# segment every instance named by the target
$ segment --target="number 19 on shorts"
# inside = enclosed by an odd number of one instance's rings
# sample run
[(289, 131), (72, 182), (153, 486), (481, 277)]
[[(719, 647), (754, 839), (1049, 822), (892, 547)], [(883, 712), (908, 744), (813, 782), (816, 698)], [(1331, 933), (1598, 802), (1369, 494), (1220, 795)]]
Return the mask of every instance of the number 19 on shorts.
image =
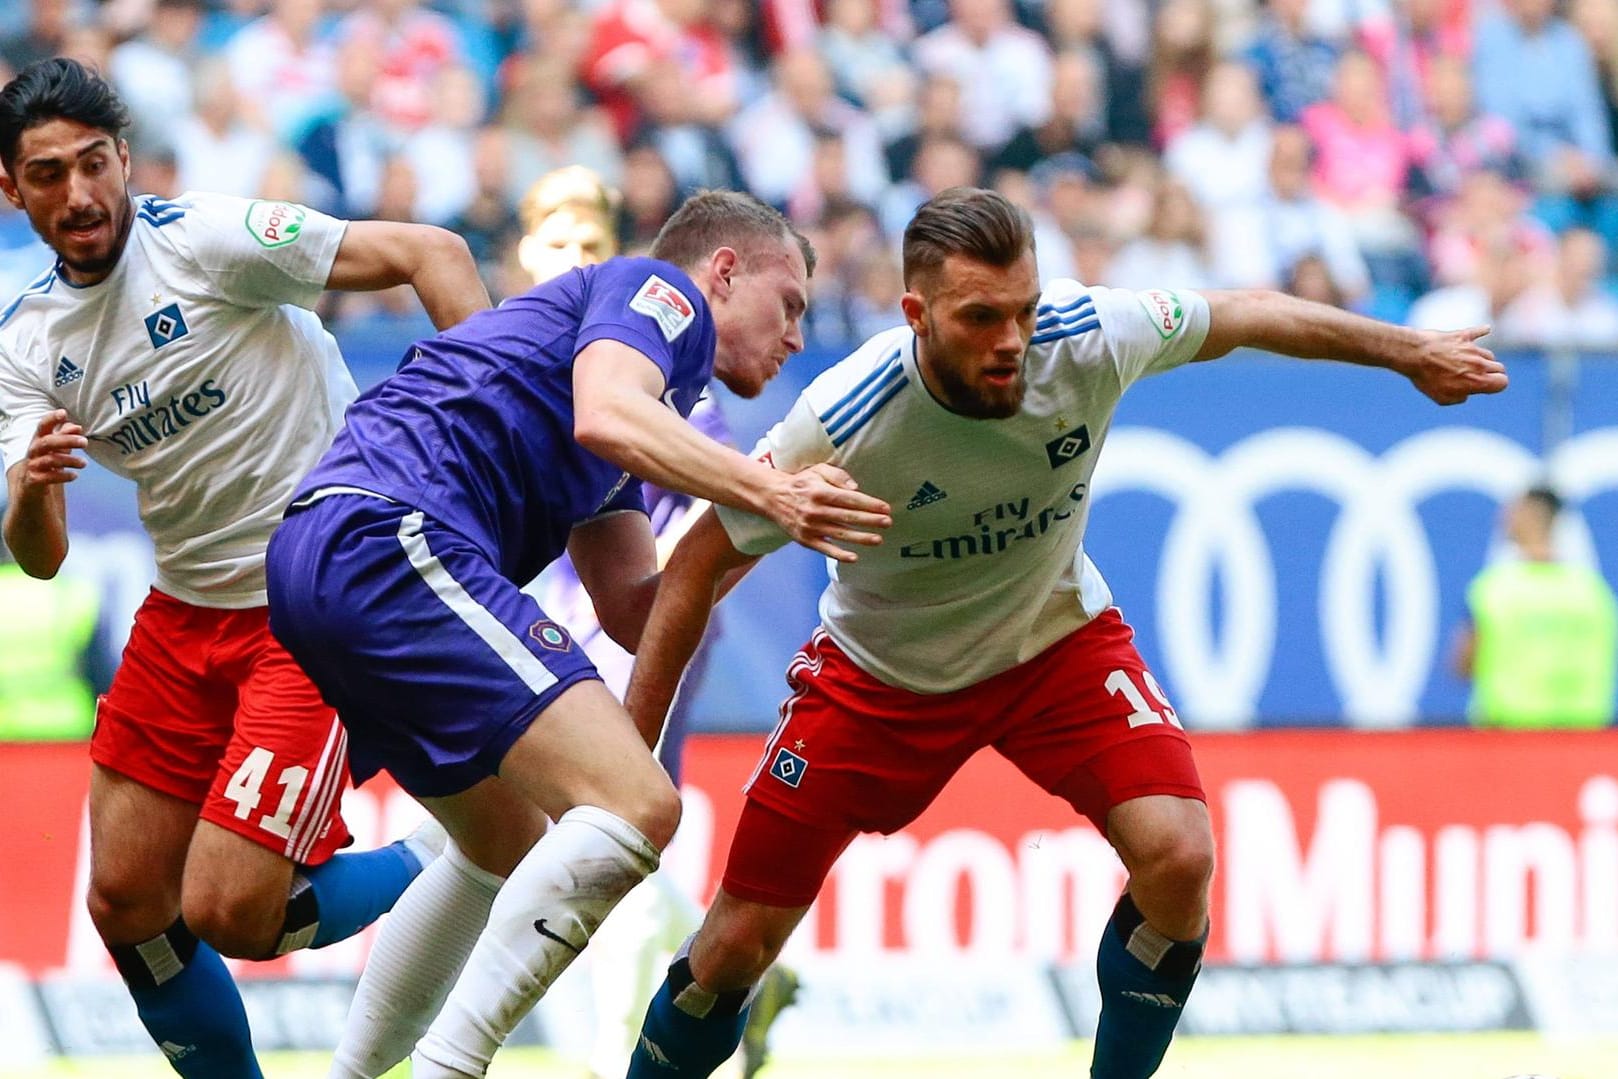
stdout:
[(1149, 670), (1142, 669), (1138, 672), (1145, 684), (1145, 689), (1158, 702), (1155, 708), (1147, 699), (1130, 671), (1120, 668), (1112, 671), (1105, 680), (1104, 686), (1109, 693), (1116, 697), (1122, 696), (1132, 710), (1128, 718), (1128, 727), (1133, 728), (1166, 722), (1174, 727), (1183, 729), (1175, 711), (1162, 690)]

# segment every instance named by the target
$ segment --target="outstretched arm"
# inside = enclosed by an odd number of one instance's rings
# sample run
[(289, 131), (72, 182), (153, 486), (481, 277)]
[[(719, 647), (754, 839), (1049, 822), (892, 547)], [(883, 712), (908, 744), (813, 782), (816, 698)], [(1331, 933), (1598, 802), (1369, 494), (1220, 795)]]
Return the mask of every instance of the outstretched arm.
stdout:
[(662, 371), (640, 351), (618, 341), (599, 338), (581, 351), (574, 361), (575, 440), (583, 447), (632, 474), (661, 486), (771, 519), (793, 540), (843, 562), (855, 561), (855, 555), (838, 544), (880, 544), (878, 530), (891, 524), (891, 511), (885, 502), (860, 493), (846, 473), (829, 466), (789, 474), (750, 458), (703, 435), (660, 400), (664, 385)]
[(434, 226), (388, 221), (352, 221), (346, 227), (328, 278), (327, 288), (340, 291), (369, 291), (410, 284), (437, 329), (445, 330), (474, 313), (492, 306), (466, 242), (459, 235)]
[(1490, 332), (1487, 326), (1444, 332), (1401, 327), (1280, 293), (1257, 290), (1205, 291), (1210, 310), (1209, 333), (1194, 358), (1201, 361), (1216, 358), (1242, 346), (1294, 357), (1335, 360), (1389, 369), (1405, 376), (1425, 395), (1441, 405), (1458, 404), (1473, 394), (1501, 392), (1508, 385), (1504, 365), (1476, 341)]
[(624, 703), (647, 745), (655, 747), (685, 669), (700, 646), (715, 604), (757, 559), (736, 551), (716, 514), (711, 509), (704, 513), (679, 543), (663, 574), (640, 644)]

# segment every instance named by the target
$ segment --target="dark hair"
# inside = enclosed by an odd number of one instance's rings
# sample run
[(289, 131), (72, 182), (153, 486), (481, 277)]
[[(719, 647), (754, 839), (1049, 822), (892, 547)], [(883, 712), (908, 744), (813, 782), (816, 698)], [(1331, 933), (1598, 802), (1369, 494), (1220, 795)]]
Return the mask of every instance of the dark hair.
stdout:
[(810, 242), (779, 212), (750, 194), (723, 190), (703, 190), (688, 198), (663, 225), (652, 245), (650, 255), (685, 269), (694, 268), (720, 247), (730, 247), (736, 250), (744, 263), (757, 254), (761, 246), (778, 244), (789, 239), (796, 243), (804, 259), (808, 274), (812, 276), (816, 263), (816, 255)]
[(1529, 488), (1522, 496), (1524, 501), (1534, 504), (1544, 512), (1548, 518), (1554, 519), (1563, 507), (1563, 500), (1559, 494), (1549, 486), (1541, 484)]
[(29, 129), (57, 119), (71, 120), (106, 132), (116, 140), (131, 123), (131, 114), (113, 87), (97, 73), (79, 61), (58, 57), (35, 62), (27, 67), (0, 90), (0, 163), (8, 172), (12, 171), (21, 137)]
[(940, 192), (919, 208), (904, 231), (902, 258), (905, 287), (914, 288), (917, 279), (938, 272), (949, 255), (960, 255), (997, 267), (1008, 267), (1034, 248), (1033, 226), (1028, 214), (996, 191), (970, 187), (952, 187)]

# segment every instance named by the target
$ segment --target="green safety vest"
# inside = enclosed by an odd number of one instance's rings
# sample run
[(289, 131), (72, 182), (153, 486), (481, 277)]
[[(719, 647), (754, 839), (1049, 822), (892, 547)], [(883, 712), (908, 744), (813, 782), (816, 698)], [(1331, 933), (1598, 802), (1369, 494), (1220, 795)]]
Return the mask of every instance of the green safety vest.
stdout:
[(1480, 726), (1516, 728), (1587, 728), (1607, 725), (1613, 719), (1615, 676), (1618, 671), (1618, 601), (1602, 576), (1583, 567), (1555, 562), (1512, 561), (1491, 566), (1472, 580), (1467, 596), (1476, 634), (1471, 717)]
[(61, 576), (48, 581), (29, 577), (16, 564), (0, 564), (0, 741), (77, 740), (88, 736), (94, 723), (94, 693), (82, 673), (82, 658), (96, 631), (99, 603), (95, 588), (82, 580)]

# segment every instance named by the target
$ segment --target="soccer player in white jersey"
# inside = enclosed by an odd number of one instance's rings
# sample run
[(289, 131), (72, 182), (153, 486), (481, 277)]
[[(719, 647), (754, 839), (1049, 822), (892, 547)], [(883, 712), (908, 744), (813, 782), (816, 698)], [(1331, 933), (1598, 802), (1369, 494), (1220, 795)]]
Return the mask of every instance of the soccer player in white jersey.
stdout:
[[(1444, 334), (1400, 328), (1271, 292), (1118, 291), (1059, 280), (1040, 293), (1028, 216), (992, 191), (948, 189), (919, 209), (904, 235), (905, 326), (881, 333), (812, 383), (758, 451), (785, 471), (834, 463), (897, 510), (884, 543), (852, 565), (836, 566), (820, 607), (823, 625), (787, 668), (791, 694), (749, 787), (719, 894), (649, 1009), (629, 1077), (706, 1076), (735, 1046), (751, 988), (803, 915), (839, 854), (859, 831), (894, 832), (915, 818), (971, 754), (989, 745), (1096, 825), (1119, 852), (1130, 879), (1104, 933), (1097, 964), (1103, 1003), (1091, 1073), (1095, 1079), (1142, 1079), (1157, 1070), (1199, 968), (1206, 933), (1215, 844), (1186, 734), (1082, 546), (1091, 474), (1120, 396), (1137, 378), (1244, 347), (1391, 368), (1441, 405), (1505, 388), (1504, 367), (1475, 342), (1486, 328)], [(671, 558), (641, 642), (626, 704), (645, 737), (653, 739), (723, 582), (784, 540), (759, 519), (723, 508), (697, 522)]]
[(335, 714), (267, 630), (264, 570), (265, 545), (296, 485), (332, 440), (354, 388), (333, 340), (310, 309), (324, 290), (412, 285), (435, 323), (445, 328), (489, 303), (463, 241), (445, 231), (407, 224), (339, 221), (297, 205), (193, 193), (172, 202), (128, 193), (127, 111), (108, 83), (72, 60), (52, 59), (33, 65), (0, 90), (0, 188), (57, 256), (55, 264), (0, 313), (0, 437), (9, 491), (2, 532), (19, 565), (36, 577), (54, 576), (69, 547), (65, 489), (89, 456), (137, 484), (142, 519), (157, 549), (157, 584), (141, 608), (91, 742), (89, 909), (148, 1030), (177, 1072), (192, 1079), (249, 1079), (259, 1076), (242, 1001), (219, 954), (257, 959), (344, 939), (386, 911), (431, 853), (409, 841), (365, 853), (335, 855), (350, 839), (337, 808), (347, 777), (345, 738)]

